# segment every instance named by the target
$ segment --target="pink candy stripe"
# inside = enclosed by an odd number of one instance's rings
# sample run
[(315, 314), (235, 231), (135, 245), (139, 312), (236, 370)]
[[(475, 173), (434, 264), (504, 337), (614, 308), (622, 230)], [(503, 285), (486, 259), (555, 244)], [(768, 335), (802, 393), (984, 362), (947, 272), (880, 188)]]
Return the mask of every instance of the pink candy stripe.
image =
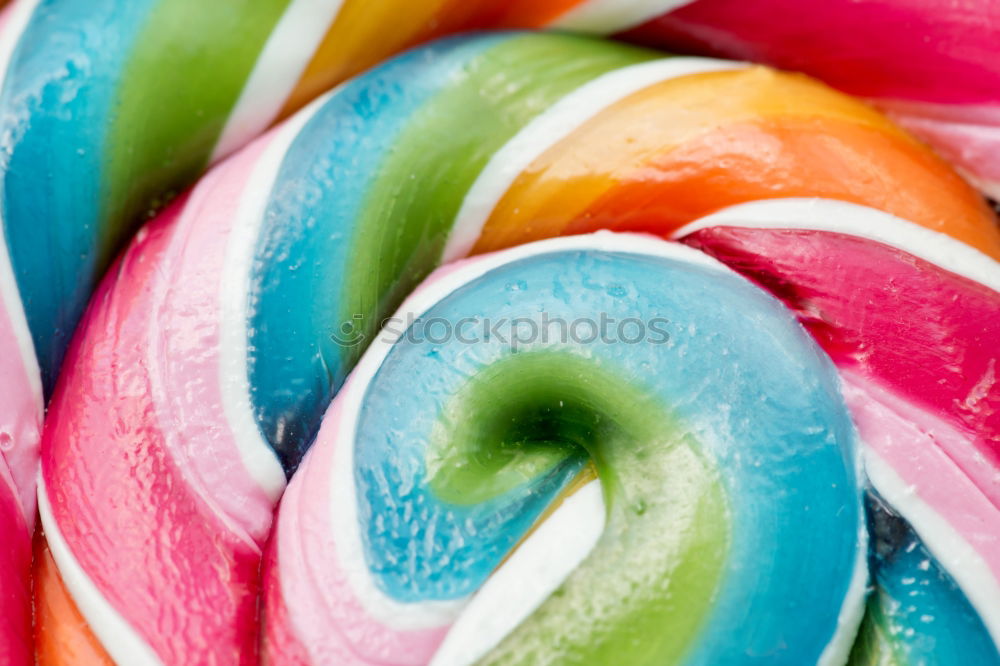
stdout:
[(881, 100), (876, 103), (898, 123), (936, 148), (945, 158), (965, 171), (977, 180), (976, 184), (992, 197), (1000, 199), (1000, 103), (989, 106), (949, 106)]
[(772, 64), (782, 68), (806, 72), (850, 93), (870, 97), (904, 99), (953, 104), (1000, 102), (1000, 60), (996, 56), (996, 46), (1000, 41), (1000, 2), (953, 2), (949, 0), (825, 0), (816, 3), (797, 0), (697, 0), (627, 33), (635, 39), (685, 49)]
[[(256, 663), (257, 596), (260, 550), (251, 537), (263, 538), (270, 519), (270, 504), (244, 471), (222, 413), (217, 359), (219, 286), (225, 246), (242, 187), (268, 139), (262, 140), (204, 180), (189, 197), (178, 201), (142, 232), (98, 289), (69, 352), (52, 403), (43, 441), (43, 470), (55, 518), (74, 556), (110, 603), (167, 663), (182, 663), (195, 651), (208, 663)], [(166, 412), (153, 396), (168, 396)]]
[[(220, 370), (221, 283), (226, 258), (243, 189), (273, 136), (273, 132), (214, 169), (192, 192), (177, 223), (170, 232), (167, 247), (157, 262), (150, 300), (158, 306), (142, 324), (149, 330), (145, 346), (157, 418), (178, 470), (187, 482), (230, 528), (256, 547), (263, 545), (272, 521), (273, 503), (245, 468), (234, 434), (225, 418), (223, 391), (247, 392), (246, 375), (225, 378)], [(115, 286), (118, 291), (131, 290), (130, 279), (123, 279)]]
[(0, 466), (7, 466), (17, 491), (19, 508), (27, 525), (34, 525), (35, 505), (35, 482), (37, 473), (41, 427), (40, 418), (42, 407), (29, 379), (28, 371), (23, 362), (10, 318), (0, 298), (0, 352), (0, 438)]
[[(934, 509), (984, 560), (995, 578), (1000, 582), (1000, 512), (945, 452), (962, 446), (966, 441), (944, 423), (936, 423), (933, 415), (886, 404), (893, 399), (868, 381), (846, 374), (845, 378), (845, 397), (862, 440), (893, 468), (906, 484), (912, 486), (918, 498)], [(919, 532), (922, 526), (914, 525)]]

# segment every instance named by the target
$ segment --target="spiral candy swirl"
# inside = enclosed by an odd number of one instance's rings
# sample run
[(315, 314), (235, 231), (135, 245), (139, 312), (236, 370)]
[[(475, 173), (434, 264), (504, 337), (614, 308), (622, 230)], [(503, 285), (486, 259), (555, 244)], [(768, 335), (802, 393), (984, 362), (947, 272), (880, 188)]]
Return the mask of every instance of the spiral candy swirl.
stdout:
[[(4, 530), (16, 536), (9, 571), (23, 571), (34, 512), (34, 477), (43, 402), (53, 389), (69, 340), (101, 273), (139, 220), (158, 210), (213, 163), (326, 89), (403, 48), (445, 34), (473, 28), (541, 27), (624, 34), (628, 39), (766, 61), (810, 72), (849, 92), (870, 97), (955, 162), (985, 191), (996, 196), (1000, 172), (996, 160), (996, 60), (990, 50), (1000, 22), (991, 4), (977, 5), (974, 13), (952, 3), (826, 3), (820, 8), (775, 0), (749, 5), (721, 0), (634, 0), (425, 2), (346, 0), (267, 0), (247, 9), (188, 0), (19, 0), (0, 15), (0, 58), (3, 141), (0, 162), (0, 215), (4, 248), (0, 249), (0, 346), (13, 352), (0, 361), (0, 381), (7, 400), (0, 408)], [(785, 195), (822, 195), (870, 204), (933, 228), (948, 227), (948, 232), (996, 257), (997, 245), (977, 201), (921, 149), (889, 148), (871, 163), (872, 172), (891, 173), (918, 198), (880, 196), (897, 185), (847, 182), (802, 153), (792, 166), (775, 161), (758, 184), (701, 178), (703, 188), (633, 177), (633, 187), (616, 187), (624, 174), (612, 167), (601, 174), (614, 188), (560, 188), (565, 198), (545, 201), (550, 179), (526, 175), (510, 184), (499, 173), (508, 159), (539, 158), (519, 166), (575, 179), (573, 160), (508, 144), (488, 177), (477, 178), (458, 212), (445, 210), (445, 259), (556, 234), (605, 227), (662, 231), (726, 204), (777, 194), (761, 184), (776, 176)], [(356, 357), (339, 355), (310, 340), (293, 353), (286, 370), (250, 359), (252, 406), (241, 411), (239, 432), (262, 428), (287, 475), (315, 434), (320, 413)], [(271, 502), (283, 486), (282, 474), (265, 454), (248, 453), (250, 473), (247, 507), (218, 507), (249, 523), (244, 541), (261, 541)], [(374, 297), (386, 313), (439, 258), (432, 247), (416, 267), (396, 263), (361, 301)], [(525, 128), (536, 102), (546, 107), (579, 84), (647, 58), (636, 52), (575, 73), (564, 83), (549, 81), (550, 96), (526, 101), (513, 126)], [(657, 166), (664, 174), (702, 160), (719, 160), (718, 147), (650, 132), (652, 144), (684, 146), (674, 163)], [(547, 136), (552, 148), (563, 139), (552, 118), (576, 125), (565, 108), (521, 139), (524, 144)], [(24, 575), (11, 575), (2, 584), (12, 585), (10, 614), (27, 618)], [(755, 128), (731, 126), (724, 156), (748, 157), (735, 144), (754, 141)], [(590, 159), (601, 160), (610, 148), (629, 166), (646, 156), (594, 141)], [(639, 81), (597, 85), (605, 95), (630, 97)], [(869, 126), (885, 142), (907, 144), (880, 120)], [(289, 318), (284, 332), (300, 342), (314, 331)], [(872, 146), (862, 130), (860, 122), (846, 152)], [(915, 58), (924, 74), (916, 87), (908, 83)], [(652, 197), (673, 200), (673, 211), (652, 205)], [(483, 207), (492, 207), (489, 223), (479, 230)], [(677, 116), (664, 119), (671, 126), (692, 128)], [(503, 202), (491, 198), (507, 186), (513, 186)], [(801, 170), (800, 182), (788, 178), (788, 168)], [(24, 620), (10, 623), (23, 636)], [(652, 110), (635, 103), (639, 116)], [(470, 173), (483, 166), (472, 159)]]
[[(364, 348), (339, 345), (331, 336), (343, 329), (371, 342), (380, 322), (439, 262), (540, 238), (601, 228), (668, 233), (725, 205), (784, 196), (827, 197), (877, 207), (912, 224), (885, 215), (861, 219), (868, 232), (896, 222), (953, 242), (991, 267), (1000, 250), (995, 220), (978, 196), (929, 151), (875, 112), (808, 79), (716, 60), (656, 57), (648, 51), (571, 37), (511, 34), (446, 42), (415, 51), (354, 80), (229, 159), (142, 231), (94, 298), (52, 401), (44, 442), (41, 513), (55, 567), (39, 578), (42, 591), (70, 595), (82, 618), (41, 614), (51, 644), (82, 633), (93, 651), (129, 663), (179, 662), (194, 651), (216, 661), (251, 661), (254, 655), (258, 566), (270, 526), (272, 506), (317, 434), (324, 411)], [(834, 634), (830, 610), (824, 636), (812, 638), (807, 654), (820, 654)], [(453, 599), (471, 592), (472, 576), (441, 592)], [(919, 514), (903, 512), (885, 490), (887, 501), (920, 531)], [(497, 558), (513, 537), (505, 532), (490, 552)], [(968, 606), (966, 580), (959, 590), (946, 581), (955, 598)], [(976, 605), (970, 631), (982, 634), (981, 609)], [(933, 415), (951, 396), (918, 407)], [(520, 518), (522, 529), (540, 510), (538, 503)], [(712, 249), (707, 230), (689, 236)], [(974, 471), (960, 466), (955, 478), (976, 478)], [(982, 291), (985, 312), (996, 293)], [(856, 341), (853, 335), (834, 341), (846, 348)], [(721, 246), (743, 257), (740, 243)], [(857, 543), (857, 532), (838, 534)], [(855, 570), (851, 559), (837, 571)]]
[[(515, 348), (500, 338), (435, 342), (408, 335), (375, 342), (329, 410), (315, 445), (283, 499), (272, 547), (265, 615), (268, 639), (264, 657), (279, 663), (429, 663), (466, 598), (492, 573), (494, 584), (524, 587), (477, 621), (464, 618), (437, 659), (496, 663), (718, 663), (749, 654), (789, 663), (836, 663), (846, 657), (860, 614), (865, 567), (853, 432), (830, 365), (788, 315), (769, 298), (702, 256), (650, 238), (595, 235), (546, 242), (479, 258), (430, 278), (400, 310), (429, 322), (497, 319), (546, 326), (546, 320), (664, 322), (667, 339), (652, 336), (633, 344), (557, 335)], [(596, 467), (601, 490), (585, 485), (501, 566), (501, 561), (589, 456)], [(800, 534), (804, 526), (829, 537), (819, 541)], [(512, 631), (504, 614), (526, 614)], [(579, 565), (562, 582), (559, 569)]]

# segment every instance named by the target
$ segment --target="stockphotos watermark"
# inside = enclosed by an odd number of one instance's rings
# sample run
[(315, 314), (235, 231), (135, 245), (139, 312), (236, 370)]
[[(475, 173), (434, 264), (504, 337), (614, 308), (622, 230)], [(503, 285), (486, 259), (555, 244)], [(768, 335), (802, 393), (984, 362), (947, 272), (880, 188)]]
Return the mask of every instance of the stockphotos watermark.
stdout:
[[(509, 318), (467, 317), (456, 320), (440, 317), (397, 316), (384, 319), (374, 335), (388, 342), (403, 340), (412, 343), (427, 343), (438, 345), (454, 342), (468, 345), (495, 342), (517, 349), (538, 343), (615, 344), (666, 344), (670, 339), (667, 327), (669, 319), (658, 317), (644, 319), (636, 317), (617, 319), (602, 312), (597, 318), (587, 317), (568, 319), (542, 312), (537, 318), (527, 317)], [(343, 322), (337, 331), (329, 337), (342, 347), (354, 347), (367, 342), (363, 315), (355, 314), (350, 321)]]

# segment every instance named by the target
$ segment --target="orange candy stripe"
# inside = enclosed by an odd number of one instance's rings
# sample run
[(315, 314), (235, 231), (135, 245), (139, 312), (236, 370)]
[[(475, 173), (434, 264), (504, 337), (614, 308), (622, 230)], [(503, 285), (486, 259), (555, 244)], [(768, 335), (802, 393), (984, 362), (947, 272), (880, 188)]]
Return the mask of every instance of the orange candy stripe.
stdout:
[(35, 646), (37, 663), (41, 666), (57, 665), (74, 666), (113, 666), (114, 663), (93, 634), (63, 584), (44, 538), (39, 531), (35, 539), (34, 589), (35, 609)]
[(484, 252), (552, 236), (607, 228), (667, 234), (694, 219), (730, 205), (758, 199), (811, 196), (835, 198), (875, 207), (956, 238), (1000, 259), (1000, 237), (994, 216), (981, 197), (938, 157), (867, 106), (807, 78), (759, 68), (688, 76), (653, 85), (607, 108), (538, 157), (514, 182), (488, 219), (475, 251)]

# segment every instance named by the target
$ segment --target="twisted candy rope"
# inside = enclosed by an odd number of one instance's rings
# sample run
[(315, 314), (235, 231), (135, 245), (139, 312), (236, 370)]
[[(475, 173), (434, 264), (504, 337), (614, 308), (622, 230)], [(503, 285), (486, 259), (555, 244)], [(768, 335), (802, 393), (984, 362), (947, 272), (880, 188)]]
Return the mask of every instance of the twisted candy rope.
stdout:
[[(67, 639), (128, 662), (182, 661), (193, 650), (224, 662), (253, 659), (257, 568), (275, 500), (311, 442), (327, 404), (359, 357), (360, 347), (339, 346), (330, 336), (346, 330), (371, 340), (379, 322), (438, 262), (543, 237), (611, 226), (665, 234), (723, 205), (776, 196), (825, 196), (875, 206), (966, 242), (993, 256), (1000, 255), (995, 221), (981, 200), (933, 154), (866, 107), (800, 77), (701, 59), (656, 59), (649, 52), (568, 37), (507, 35), (438, 44), (406, 55), (343, 87), (223, 164), (140, 234), (96, 296), (52, 402), (45, 442), (42, 517), (61, 578), (48, 566), (38, 581), (43, 594), (70, 594), (90, 629), (70, 615), (41, 613), (42, 651), (55, 658)], [(961, 246), (992, 268), (992, 260)]]

